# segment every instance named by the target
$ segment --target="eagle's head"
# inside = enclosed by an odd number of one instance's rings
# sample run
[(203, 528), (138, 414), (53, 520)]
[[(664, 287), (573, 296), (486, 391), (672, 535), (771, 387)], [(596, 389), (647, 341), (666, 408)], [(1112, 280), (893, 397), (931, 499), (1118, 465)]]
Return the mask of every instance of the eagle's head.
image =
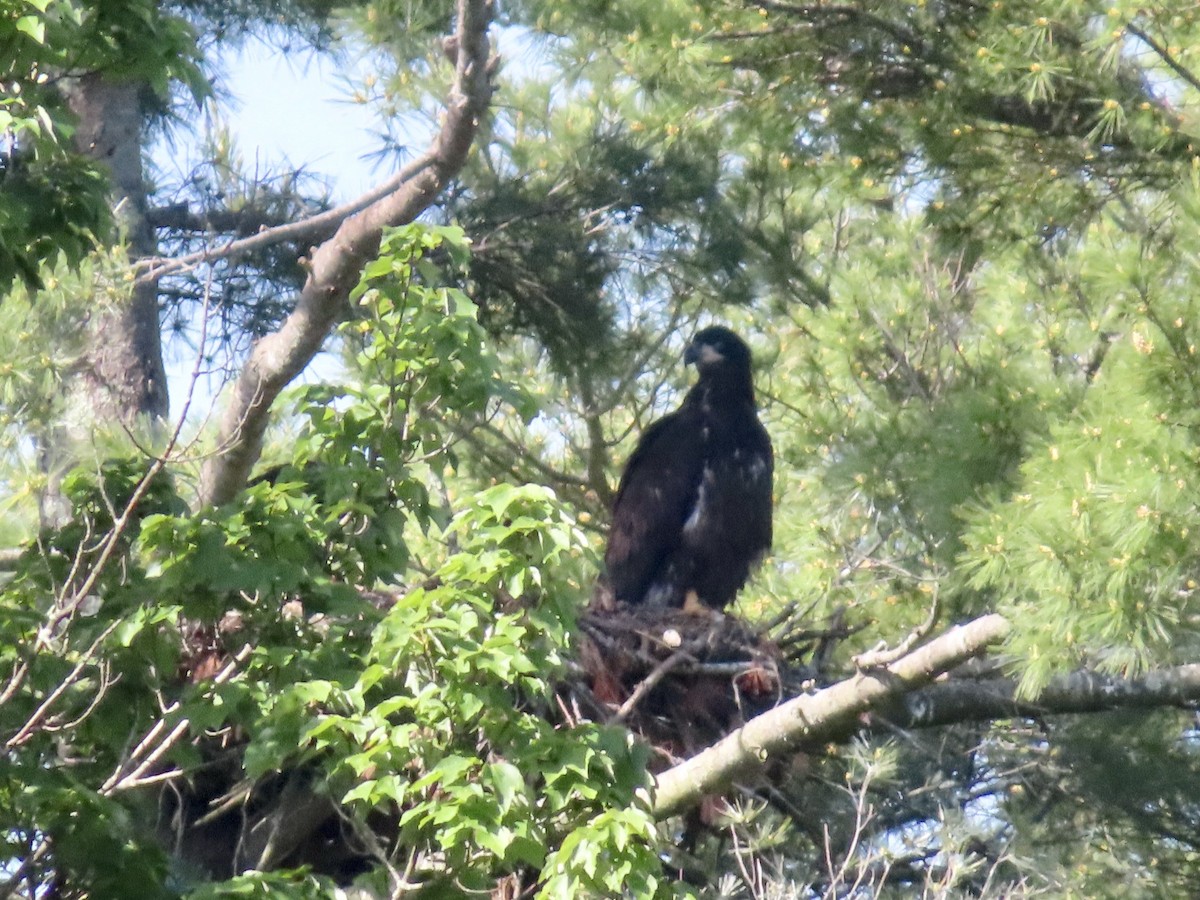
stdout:
[(695, 364), (701, 375), (722, 369), (743, 371), (749, 373), (751, 365), (751, 354), (747, 345), (732, 331), (722, 326), (710, 326), (697, 333), (685, 351), (684, 360), (685, 364)]

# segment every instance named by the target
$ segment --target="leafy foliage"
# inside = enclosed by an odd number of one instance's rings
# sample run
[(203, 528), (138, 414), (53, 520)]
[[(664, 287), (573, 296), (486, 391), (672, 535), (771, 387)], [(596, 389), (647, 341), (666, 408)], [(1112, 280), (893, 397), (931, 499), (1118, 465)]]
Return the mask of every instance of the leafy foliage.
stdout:
[(58, 88), (61, 81), (89, 73), (105, 73), (113, 77), (139, 79), (164, 98), (174, 78), (183, 81), (198, 98), (208, 90), (196, 65), (194, 37), (183, 21), (162, 13), (150, 0), (93, 3), (70, 0), (7, 0), (0, 8), (0, 44), (5, 50), (0, 79), (7, 87), (0, 101), (0, 132), (5, 136), (0, 151), (0, 187), (5, 201), (0, 209), (0, 285), (6, 289), (14, 279), (40, 286), (38, 270), (43, 262), (55, 263), (60, 252), (71, 263), (77, 263), (107, 234), (111, 224), (103, 170), (70, 149), (73, 120), (66, 95)]
[[(162, 769), (142, 769), (129, 738), (181, 723), (190, 739), (162, 745), (165, 756), (200, 791), (218, 748), (239, 747), (238, 779), (268, 785), (282, 770), (305, 771), (339, 807), (346, 827), (366, 841), (379, 880), (403, 878), (487, 891), (500, 877), (542, 878), (542, 895), (630, 890), (649, 897), (661, 889), (644, 751), (618, 728), (554, 724), (554, 686), (564, 667), (588, 543), (569, 513), (545, 487), (500, 485), (463, 494), (439, 510), (429, 500), (432, 481), (453, 458), (447, 415), (478, 410), (497, 387), (484, 334), (463, 294), (422, 280), (437, 273), (424, 259), (444, 246), (465, 263), (460, 231), (413, 226), (392, 232), (359, 288), (363, 316), (344, 326), (365, 376), (339, 388), (310, 386), (297, 397), (305, 420), (293, 463), (228, 507), (188, 514), (164, 474), (135, 459), (75, 473), (63, 483), (73, 519), (32, 546), (4, 590), (4, 668), (14, 673), (2, 713), (9, 853), (29, 859), (28, 879), (68, 881), (73, 889), (115, 896), (140, 881), (168, 895), (165, 858), (142, 810), (156, 801), (138, 780)], [(301, 889), (302, 881), (246, 875), (220, 890), (220, 896)], [(191, 870), (176, 870), (183, 892), (216, 897)], [(212, 681), (211, 652), (218, 667), (241, 659), (236, 677)], [(415, 556), (429, 569), (423, 574), (408, 567)], [(408, 588), (371, 593), (398, 580)]]
[[(442, 209), (475, 243), (467, 257), (456, 229), (417, 227), (389, 235), (339, 336), (345, 372), (295, 392), (271, 453), (277, 463), (228, 508), (186, 512), (189, 463), (173, 456), (166, 479), (142, 458), (85, 466), (63, 484), (76, 514), (29, 545), (0, 594), (0, 806), (7, 857), (31, 895), (59, 880), (92, 894), (317, 895), (357, 876), (380, 892), (418, 885), (432, 894), (505, 888), (554, 896), (696, 892), (706, 896), (1070, 896), (1187, 894), (1200, 850), (1194, 723), (1188, 709), (1004, 720), (897, 734), (875, 718), (863, 739), (781, 760), (713, 823), (650, 824), (645, 752), (619, 731), (563, 715), (553, 688), (569, 667), (574, 611), (590, 583), (616, 464), (686, 383), (677, 355), (692, 328), (718, 318), (750, 337), (778, 461), (775, 552), (739, 610), (773, 615), (789, 600), (806, 611), (817, 680), (855, 671), (854, 654), (993, 609), (1015, 624), (1002, 661), (1031, 698), (1076, 667), (1174, 678), (1196, 659), (1197, 314), (1196, 14), (1175, 4), (1018, 1), (1009, 3), (533, 2), (505, 4), (500, 93), (489, 136)], [(6, 170), (0, 265), (27, 279), (57, 245), (74, 261), (100, 224), (96, 173), (71, 168), (62, 104), (33, 75), (109, 20), (89, 5), (39, 2), (5, 6), (0, 43), (15, 48), (1, 109), (32, 158)], [(115, 281), (101, 262), (92, 273), (43, 270), (44, 293), (7, 299), (0, 333), (6, 457), (29, 470), (65, 415), (52, 394), (69, 375), (90, 289)], [(405, 127), (428, 112), (445, 67), (447, 4), (362, 4), (346, 19), (381, 55), (361, 94)], [(234, 342), (267, 330), (291, 308), (285, 289), (306, 276), (295, 246), (217, 272)], [(152, 5), (112, 6), (139, 27), (88, 47), (100, 69), (114, 47), (158, 90), (194, 50), (183, 28)], [(227, 151), (204, 196), (205, 223), (264, 199), (265, 218), (228, 216), (228, 234), (320, 209), (296, 181), (245, 183)], [(252, 839), (299, 792), (354, 851), (319, 871), (299, 870)], [(176, 4), (207, 42), (300, 23), (308, 40), (326, 40), (323, 3)], [(222, 848), (204, 828), (155, 836), (151, 822), (197, 823), (197, 807), (242, 845)], [(33, 532), (38, 520), (9, 471), (13, 531)], [(138, 742), (186, 725), (149, 769)], [(272, 871), (206, 871), (206, 853)], [(142, 781), (170, 775), (174, 796)]]
[[(1168, 4), (971, 3), (798, 5), (777, 3), (575, 4), (527, 3), (545, 78), (546, 109), (557, 142), (513, 128), (532, 155), (507, 154), (519, 182), (556, 169), (555, 147), (571, 147), (572, 125), (611, 115), (663, 154), (677, 140), (720, 161), (711, 181), (751, 247), (737, 267), (749, 307), (706, 306), (752, 335), (779, 465), (774, 562), (742, 600), (743, 609), (774, 611), (782, 598), (862, 628), (839, 648), (850, 653), (895, 641), (929, 617), (944, 624), (992, 608), (1007, 613), (1016, 627), (1005, 656), (1027, 697), (1079, 665), (1132, 675), (1194, 659), (1196, 473), (1194, 310), (1196, 18)], [(870, 848), (852, 841), (856, 810), (814, 803), (810, 779), (783, 786), (755, 839), (773, 889), (836, 893), (838, 877), (869, 879), (878, 847), (936, 834), (928, 856), (889, 857), (896, 883), (952, 893), (958, 889), (1089, 894), (1115, 872), (1139, 886), (1188, 871), (1195, 846), (1194, 792), (1176, 791), (1154, 811), (1070, 780), (1089, 767), (1069, 727), (1018, 722), (980, 730), (963, 726), (902, 754), (895, 805), (870, 792)], [(671, 372), (672, 334), (688, 330), (691, 298), (653, 289), (621, 295), (633, 280), (626, 268), (605, 278), (603, 290), (630, 311), (625, 328), (639, 350), (661, 338), (667, 354), (608, 353), (617, 373), (610, 382), (565, 379), (553, 395), (573, 445), (556, 463), (565, 472), (589, 471), (589, 488), (604, 496), (594, 457), (621, 459), (641, 426), (667, 406), (676, 384), (641, 372)], [(1185, 767), (1191, 729), (1169, 717), (1132, 716), (1106, 751)], [(815, 834), (813, 850), (774, 855), (769, 841), (779, 817)], [(724, 859), (715, 872), (752, 891), (768, 892), (742, 857)], [(665, 243), (639, 261), (638, 275), (674, 267), (681, 245)], [(806, 883), (787, 872), (821, 870), (823, 849), (854, 864)], [(816, 777), (842, 784), (844, 753), (813, 765)], [(962, 850), (959, 883), (935, 859)], [(1121, 844), (1125, 828), (1149, 842), (1136, 851)], [(1019, 773), (1059, 759), (1044, 780)], [(982, 824), (974, 850), (953, 840)], [(1070, 838), (1044, 825), (1047, 818), (1070, 823)], [(608, 401), (611, 386), (637, 399)], [(983, 808), (962, 798), (990, 797)]]

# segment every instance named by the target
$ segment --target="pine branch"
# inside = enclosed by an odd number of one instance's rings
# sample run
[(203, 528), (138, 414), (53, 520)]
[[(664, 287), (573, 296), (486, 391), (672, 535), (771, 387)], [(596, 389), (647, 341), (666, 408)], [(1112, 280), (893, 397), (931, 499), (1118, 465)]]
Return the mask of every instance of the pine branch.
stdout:
[(794, 699), (759, 716), (704, 751), (659, 775), (654, 810), (658, 818), (667, 818), (730, 786), (735, 780), (757, 770), (770, 757), (826, 743), (840, 743), (882, 721), (890, 727), (913, 729), (943, 727), (962, 723), (1104, 712), (1119, 709), (1191, 708), (1200, 703), (1200, 664), (1179, 665), (1130, 679), (1084, 669), (1052, 680), (1034, 700), (1018, 697), (1016, 680), (1002, 677), (934, 679), (964, 663), (1007, 635), (1009, 624), (999, 615), (989, 615), (955, 628), (885, 668), (861, 672), (826, 689)]
[(1186, 708), (1200, 702), (1200, 664), (1190, 664), (1149, 672), (1140, 678), (1122, 678), (1086, 670), (1053, 679), (1035, 700), (1017, 698), (1015, 680), (1002, 678), (979, 680), (951, 680), (935, 684), (897, 699), (894, 705), (885, 705), (879, 711), (891, 724), (906, 728), (924, 728), (1008, 718), (1032, 718), (1050, 715), (1092, 713), (1117, 709)]
[[(284, 227), (287, 223), (281, 219), (281, 213), (252, 204), (240, 209), (218, 208), (195, 213), (187, 201), (148, 209), (145, 217), (151, 228), (199, 233), (253, 235)], [(327, 236), (340, 221), (325, 225)], [(311, 237), (318, 233), (319, 229), (314, 229), (304, 236)], [(186, 268), (189, 263), (184, 263), (182, 267)]]

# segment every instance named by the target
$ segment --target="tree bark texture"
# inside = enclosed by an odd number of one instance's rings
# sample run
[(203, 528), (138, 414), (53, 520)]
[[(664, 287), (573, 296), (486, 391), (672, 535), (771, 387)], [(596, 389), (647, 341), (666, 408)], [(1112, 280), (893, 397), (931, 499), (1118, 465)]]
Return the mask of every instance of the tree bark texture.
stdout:
[[(168, 414), (168, 392), (162, 352), (156, 281), (135, 282), (128, 301), (97, 302), (86, 335), (86, 346), (76, 384), (72, 385), (68, 408), (72, 430), (98, 422), (115, 422), (130, 426), (141, 415), (163, 420)], [(139, 83), (94, 72), (75, 80), (67, 89), (69, 103), (79, 122), (74, 138), (77, 150), (103, 166), (109, 174), (116, 220), (135, 260), (156, 254), (155, 234), (146, 217), (146, 191), (142, 168), (143, 122)]]
[(458, 0), (455, 33), (455, 73), (441, 127), (427, 153), (408, 169), (412, 176), (400, 181), (396, 188), (342, 221), (332, 236), (312, 251), (309, 276), (290, 315), (278, 330), (257, 342), (232, 389), (232, 395), (220, 422), (217, 450), (204, 467), (200, 502), (214, 505), (229, 501), (244, 484), (260, 454), (271, 405), (280, 392), (314, 358), (337, 320), (345, 313), (347, 296), (358, 281), (363, 266), (377, 253), (384, 228), (409, 223), (428, 207), (463, 166), (491, 97), (491, 64), (487, 31), (494, 13), (491, 0)]

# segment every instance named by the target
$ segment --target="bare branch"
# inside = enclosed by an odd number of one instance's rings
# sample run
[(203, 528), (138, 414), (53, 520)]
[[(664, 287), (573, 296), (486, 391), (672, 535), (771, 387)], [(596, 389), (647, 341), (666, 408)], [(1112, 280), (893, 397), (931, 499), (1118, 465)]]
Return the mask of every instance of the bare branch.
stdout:
[(916, 644), (925, 639), (934, 627), (940, 614), (940, 601), (936, 581), (929, 582), (933, 598), (926, 620), (895, 647), (890, 649), (884, 645), (878, 646), (867, 652), (853, 657), (856, 667), (863, 669), (889, 664), (911, 651)]
[[(234, 233), (240, 235), (250, 235), (263, 234), (276, 227), (283, 227), (286, 223), (279, 220), (278, 214), (252, 204), (240, 209), (216, 209), (193, 212), (189, 203), (185, 201), (147, 210), (146, 217), (148, 223), (152, 228), (205, 233)], [(338, 224), (339, 220), (326, 226), (330, 231)], [(151, 260), (142, 260), (141, 265), (147, 265)], [(305, 219), (302, 225), (312, 220)], [(179, 263), (183, 260), (171, 260)]]
[(857, 717), (897, 696), (919, 688), (1003, 638), (1010, 629), (1008, 621), (995, 613), (956, 627), (884, 669), (861, 673), (816, 693), (800, 696), (755, 718), (708, 749), (659, 775), (653, 813), (659, 818), (669, 817), (696, 803), (706, 795), (725, 789), (740, 775), (758, 768), (768, 757), (827, 740), (830, 735), (844, 734)]
[(463, 166), (493, 92), (487, 32), (493, 13), (492, 0), (458, 0), (454, 41), (457, 49), (454, 81), (448, 96), (442, 125), (425, 157), (429, 161), (396, 187), (341, 223), (334, 235), (313, 251), (309, 276), (297, 300), (295, 310), (276, 332), (263, 338), (255, 346), (232, 390), (232, 397), (220, 423), (217, 453), (204, 466), (200, 502), (216, 505), (229, 500), (243, 486), (260, 452), (270, 407), (282, 389), (310, 363), (344, 309), (347, 296), (357, 282), (363, 265), (377, 253), (384, 228), (412, 221), (427, 208)]
[[(139, 261), (138, 266), (143, 270), (138, 277), (138, 282), (149, 281), (156, 282), (165, 276), (218, 260), (235, 257), (281, 243), (323, 239), (336, 229), (348, 218), (387, 198), (404, 187), (436, 162), (435, 150), (430, 150), (407, 164), (386, 182), (337, 207), (308, 217), (299, 221), (263, 228), (255, 234), (177, 258), (147, 258)], [(166, 213), (156, 216), (155, 222), (169, 218)], [(212, 230), (227, 230), (215, 227), (221, 220), (214, 220)], [(169, 226), (175, 224), (168, 220), (162, 224)], [(193, 224), (204, 224), (206, 220), (199, 220)], [(183, 222), (175, 227), (185, 227)]]
[(83, 653), (71, 671), (49, 694), (15, 734), (5, 741), (5, 749), (12, 749), (26, 742), (33, 733), (40, 727), (54, 704), (78, 681), (89, 665), (93, 663), (98, 649), (120, 623), (119, 620), (112, 623), (100, 633)]
[(1190, 707), (1200, 702), (1200, 664), (1190, 664), (1146, 673), (1140, 678), (1124, 678), (1083, 670), (1052, 680), (1035, 700), (1017, 698), (1015, 680), (1002, 678), (990, 678), (983, 680), (952, 679), (897, 698), (894, 705), (885, 705), (878, 710), (891, 724), (907, 728), (926, 728), (966, 722), (1053, 715), (1103, 712), (1120, 708), (1145, 709), (1168, 707)]
[(639, 684), (627, 700), (623, 703), (614, 716), (614, 721), (619, 722), (625, 720), (643, 698), (670, 672), (686, 662), (695, 662), (689, 654), (682, 652), (676, 652), (654, 668)]
[(1200, 702), (1200, 664), (1187, 664), (1150, 672), (1138, 677), (1122, 677), (1084, 670), (1053, 679), (1034, 700), (1018, 697), (1016, 680), (997, 676), (937, 678), (964, 663), (1007, 635), (1009, 624), (1002, 616), (989, 615), (953, 629), (883, 669), (863, 672), (821, 691), (796, 698), (757, 717), (706, 750), (659, 775), (654, 810), (659, 819), (677, 814), (710, 794), (718, 793), (760, 767), (770, 757), (818, 744), (841, 742), (882, 722), (890, 728), (935, 728), (961, 723), (1103, 712), (1119, 709), (1195, 708)]
[[(147, 783), (147, 775), (165, 754), (172, 749), (187, 732), (190, 726), (190, 719), (182, 717), (165, 737), (160, 737), (166, 726), (167, 718), (179, 710), (182, 704), (177, 700), (168, 707), (130, 754), (106, 780), (99, 789), (101, 794), (109, 797), (115, 792), (141, 786)], [(253, 648), (249, 645), (244, 645), (211, 681), (212, 686), (223, 684), (237, 673), (240, 667), (251, 655)]]

